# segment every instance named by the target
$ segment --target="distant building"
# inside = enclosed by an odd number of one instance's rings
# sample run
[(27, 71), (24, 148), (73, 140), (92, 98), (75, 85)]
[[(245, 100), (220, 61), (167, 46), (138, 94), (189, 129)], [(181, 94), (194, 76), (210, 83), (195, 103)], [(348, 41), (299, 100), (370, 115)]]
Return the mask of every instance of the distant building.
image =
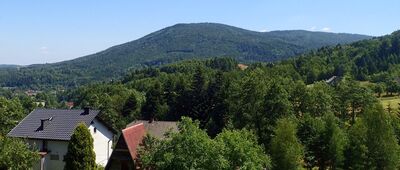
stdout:
[(237, 67), (238, 65), (239, 69), (244, 70), (248, 68), (248, 66), (244, 64), (238, 64)]
[(341, 81), (341, 77), (337, 76), (333, 76), (327, 80), (325, 80), (326, 83), (330, 85), (336, 85)]
[(46, 106), (46, 102), (42, 101), (36, 101), (38, 102), (34, 102), (37, 107), (45, 107)]
[(139, 120), (128, 124), (126, 128), (122, 130), (122, 133), (118, 140), (113, 152), (112, 153), (109, 161), (105, 168), (107, 170), (131, 170), (139, 168), (137, 164), (137, 150), (142, 142), (143, 138), (148, 134), (159, 139), (163, 139), (165, 138), (164, 134), (169, 131), (178, 132), (177, 122), (159, 121), (149, 121)]
[(42, 91), (31, 90), (27, 90), (26, 92), (25, 90), (25, 94), (29, 96), (35, 96)]
[(63, 169), (65, 165), (64, 158), (66, 154), (69, 141), (76, 127), (80, 123), (84, 123), (88, 128), (94, 140), (94, 151), (96, 155), (96, 163), (105, 166), (107, 163), (112, 152), (113, 137), (116, 131), (109, 127), (98, 117), (99, 111), (86, 109), (82, 110), (70, 110), (48, 109), (36, 109), (28, 115), (15, 127), (8, 133), (8, 137), (14, 137), (27, 139), (27, 142), (38, 149), (41, 157), (40, 161), (32, 168), (36, 170), (38, 169), (53, 170)]

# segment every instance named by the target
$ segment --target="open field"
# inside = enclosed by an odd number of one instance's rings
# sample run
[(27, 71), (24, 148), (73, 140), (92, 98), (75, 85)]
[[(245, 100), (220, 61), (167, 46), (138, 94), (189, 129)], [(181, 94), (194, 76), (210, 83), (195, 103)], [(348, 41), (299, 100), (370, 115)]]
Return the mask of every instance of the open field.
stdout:
[(399, 96), (390, 96), (388, 97), (384, 97), (378, 98), (381, 102), (384, 108), (386, 109), (388, 107), (389, 103), (392, 108), (393, 109), (397, 109), (399, 108), (400, 98)]

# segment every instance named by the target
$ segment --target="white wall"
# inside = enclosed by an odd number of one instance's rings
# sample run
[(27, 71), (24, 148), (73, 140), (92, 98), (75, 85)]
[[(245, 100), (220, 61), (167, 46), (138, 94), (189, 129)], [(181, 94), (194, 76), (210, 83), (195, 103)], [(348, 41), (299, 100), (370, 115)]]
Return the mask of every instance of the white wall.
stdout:
[[(45, 170), (53, 170), (60, 169), (60, 170), (64, 168), (65, 162), (63, 161), (65, 154), (66, 156), (68, 146), (68, 142), (66, 141), (47, 141), (47, 147), (50, 152), (45, 156), (45, 160), (44, 164)], [(27, 141), (30, 144), (36, 146), (37, 149), (40, 150), (42, 149), (42, 144), (43, 140), (35, 140), (31, 139)], [(40, 169), (40, 163), (38, 160), (38, 162), (34, 167), (33, 169)], [(58, 157), (58, 160), (52, 160), (51, 157), (53, 156)]]
[[(101, 165), (104, 166), (106, 165), (108, 160), (111, 155), (112, 151), (112, 145), (113, 133), (96, 118), (93, 122), (89, 127), (90, 133), (91, 133), (94, 140), (94, 150), (96, 154), (96, 163)], [(95, 127), (96, 128), (96, 132), (94, 132)]]
[[(94, 142), (94, 149), (96, 156), (96, 163), (105, 166), (112, 152), (112, 145), (113, 133), (109, 129), (96, 119), (94, 119), (93, 123), (89, 126), (89, 130), (93, 138)], [(68, 141), (53, 141), (47, 140), (47, 147), (50, 153), (45, 156), (45, 162), (44, 164), (45, 170), (63, 170), (65, 163), (63, 160), (67, 152), (68, 148)], [(31, 146), (35, 146), (38, 150), (42, 150), (42, 144), (43, 140), (35, 139), (28, 139), (27, 141)], [(51, 160), (51, 155), (58, 155), (58, 160)], [(34, 169), (40, 169), (40, 162), (38, 161), (37, 165), (34, 165)], [(93, 131), (96, 127), (96, 132)]]

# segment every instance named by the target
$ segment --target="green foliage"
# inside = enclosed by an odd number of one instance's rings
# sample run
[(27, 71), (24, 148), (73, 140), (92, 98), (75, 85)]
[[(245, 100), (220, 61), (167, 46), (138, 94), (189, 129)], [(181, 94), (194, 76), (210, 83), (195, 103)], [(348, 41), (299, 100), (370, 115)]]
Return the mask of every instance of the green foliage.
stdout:
[(23, 140), (4, 137), (3, 138), (0, 134), (0, 169), (29, 169), (36, 163), (38, 163), (39, 159), (39, 155), (36, 151), (31, 149), (28, 144), (23, 141)]
[(168, 139), (164, 141), (157, 141), (150, 137), (145, 138), (140, 157), (144, 167), (150, 167), (158, 169), (242, 169), (262, 169), (270, 166), (269, 156), (264, 154), (263, 149), (257, 144), (255, 136), (247, 130), (235, 131), (224, 131), (218, 135), (214, 140), (210, 138), (205, 131), (199, 129), (199, 121), (193, 122), (188, 118), (182, 118), (182, 120), (179, 124), (179, 133), (170, 134)]
[[(140, 39), (123, 44), (115, 46), (101, 52), (72, 60), (51, 64), (34, 65), (26, 67), (16, 68), (17, 67), (0, 68), (0, 86), (13, 86), (35, 88), (46, 88), (57, 85), (67, 87), (74, 87), (94, 81), (113, 80), (122, 76), (127, 70), (147, 67), (170, 63), (186, 59), (203, 59), (211, 57), (221, 57), (228, 56), (236, 59), (241, 62), (274, 61), (290, 58), (307, 51), (329, 45), (344, 44), (360, 40), (370, 38), (368, 36), (349, 34), (338, 34), (317, 32), (299, 31), (280, 31), (263, 33), (255, 32), (221, 24), (205, 23), (197, 24), (179, 24), (158, 31), (148, 35)], [(218, 67), (223, 70), (232, 68), (233, 64), (221, 66), (217, 61), (209, 65), (214, 68)]]
[(0, 125), (1, 129), (0, 132), (0, 136), (3, 136), (8, 133), (11, 129), (17, 125), (19, 121), (23, 119), (26, 114), (24, 109), (18, 99), (15, 99), (9, 100), (3, 97), (0, 97)]
[(162, 115), (163, 117), (168, 111), (168, 106), (164, 100), (164, 96), (162, 87), (160, 83), (161, 82), (156, 82), (155, 84), (146, 95), (146, 102), (143, 107), (142, 112), (143, 110), (142, 117), (147, 120), (158, 119), (156, 120), (163, 119)]
[(347, 153), (347, 166), (356, 169), (395, 169), (399, 168), (400, 159), (399, 154), (399, 147), (397, 139), (395, 135), (394, 130), (388, 115), (385, 113), (380, 105), (372, 105), (369, 109), (363, 116), (350, 130), (350, 144)]
[(91, 170), (96, 169), (95, 157), (95, 153), (93, 149), (93, 139), (88, 129), (84, 123), (80, 123), (76, 128), (73, 133), (69, 142), (67, 154), (65, 156), (65, 165), (64, 169), (69, 170)]
[(296, 122), (288, 118), (282, 118), (277, 121), (277, 125), (274, 131), (275, 136), (272, 138), (270, 147), (273, 164), (273, 169), (280, 170), (280, 169), (293, 170), (301, 169), (301, 164), (303, 157), (304, 152), (303, 147), (298, 139), (296, 135), (297, 131), (297, 127)]
[(227, 169), (258, 169), (269, 168), (271, 162), (269, 157), (264, 152), (262, 147), (258, 145), (256, 136), (251, 132), (247, 130), (224, 130), (215, 138), (216, 142), (222, 144), (221, 152), (226, 160), (230, 163)]
[(167, 140), (160, 144), (159, 148), (153, 153), (154, 157), (152, 159), (151, 165), (155, 166), (158, 169), (224, 169), (228, 166), (228, 162), (224, 159), (219, 149), (220, 147), (216, 142), (212, 140), (208, 137), (207, 133), (198, 128), (199, 122), (194, 123), (189, 119), (183, 118), (181, 123), (179, 125), (179, 133), (175, 134), (171, 134), (170, 139), (171, 140)]
[(326, 114), (323, 119), (325, 123), (325, 127), (323, 132), (321, 135), (321, 157), (321, 161), (319, 167), (325, 169), (325, 168), (332, 169), (338, 169), (343, 168), (344, 164), (344, 152), (347, 145), (347, 138), (346, 134), (341, 128), (338, 124), (338, 119), (332, 114)]
[(118, 129), (124, 128), (126, 124), (140, 117), (141, 117), (140, 111), (143, 104), (145, 100), (143, 94), (135, 90), (119, 84), (95, 84), (93, 85), (83, 86), (79, 88), (68, 93), (67, 101), (72, 101), (75, 103), (75, 107), (82, 108), (86, 106), (90, 106), (94, 109), (99, 109), (101, 112), (100, 116), (109, 123), (109, 124)]

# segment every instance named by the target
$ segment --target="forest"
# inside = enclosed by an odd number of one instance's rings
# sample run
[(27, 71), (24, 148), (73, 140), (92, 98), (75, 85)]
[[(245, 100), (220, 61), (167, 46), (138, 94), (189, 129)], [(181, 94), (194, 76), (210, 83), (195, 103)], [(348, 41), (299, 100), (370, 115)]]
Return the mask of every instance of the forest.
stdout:
[[(55, 108), (66, 107), (62, 104), (67, 101), (74, 102), (76, 108), (87, 106), (101, 110), (101, 117), (116, 129), (122, 129), (130, 122), (136, 119), (181, 121), (179, 133), (171, 134), (170, 140), (159, 141), (149, 138), (142, 149), (143, 154), (141, 158), (144, 166), (159, 169), (168, 169), (172, 167), (180, 167), (184, 169), (258, 169), (262, 168), (276, 169), (400, 169), (400, 111), (394, 106), (384, 106), (380, 100), (380, 96), (396, 96), (400, 94), (399, 77), (400, 65), (400, 31), (389, 35), (346, 45), (322, 48), (292, 59), (276, 62), (251, 63), (244, 67), (238, 67), (239, 61), (231, 58), (215, 58), (203, 60), (189, 60), (161, 66), (132, 70), (122, 78), (108, 82), (98, 82), (55, 93), (45, 91), (33, 98), (17, 93), (13, 90), (1, 90), (0, 106), (1, 142), (7, 144), (6, 133), (31, 110), (38, 106), (31, 103), (39, 99), (48, 102), (44, 107)], [(0, 169), (8, 157), (6, 151), (0, 150)], [(338, 77), (339, 81), (331, 82), (325, 81), (334, 76)], [(246, 150), (242, 155), (233, 149)], [(238, 164), (232, 164), (245, 158), (250, 158)], [(186, 149), (179, 148), (186, 145)]]
[(160, 30), (133, 41), (118, 45), (97, 53), (67, 61), (48, 64), (37, 64), (20, 67), (0, 67), (0, 86), (24, 88), (26, 89), (61, 88), (75, 88), (84, 84), (102, 81), (118, 80), (126, 74), (129, 70), (142, 68), (153, 67), (185, 60), (194, 59), (204, 59), (212, 57), (230, 57), (242, 62), (250, 63), (253, 62), (266, 62), (277, 61), (287, 59), (320, 47), (339, 44), (345, 44), (357, 41), (372, 38), (365, 35), (352, 34), (303, 31), (299, 30), (289, 31), (256, 32), (222, 24), (212, 23), (198, 23), (196, 24), (177, 24)]

